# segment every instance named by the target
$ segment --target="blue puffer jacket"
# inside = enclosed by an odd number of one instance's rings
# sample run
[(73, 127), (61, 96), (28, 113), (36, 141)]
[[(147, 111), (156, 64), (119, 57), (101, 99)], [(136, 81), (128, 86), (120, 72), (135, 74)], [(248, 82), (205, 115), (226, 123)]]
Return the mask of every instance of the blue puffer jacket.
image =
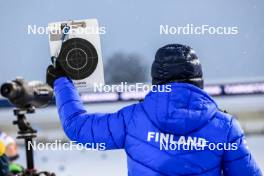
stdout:
[[(105, 143), (107, 149), (125, 149), (127, 155), (128, 165), (128, 176), (192, 176), (196, 175), (209, 176), (260, 176), (261, 172), (249, 151), (245, 143), (243, 132), (236, 120), (229, 115), (219, 111), (216, 104), (213, 99), (200, 89), (189, 84), (181, 83), (171, 83), (172, 91), (168, 93), (156, 92), (151, 92), (146, 96), (144, 101), (124, 108), (115, 113), (103, 114), (90, 114), (85, 110), (76, 90), (71, 81), (64, 77), (55, 80), (55, 88), (56, 102), (61, 122), (65, 132), (70, 139), (82, 143)], [(201, 141), (205, 141), (210, 144), (229, 143), (236, 144), (236, 150), (209, 150), (209, 146), (204, 145), (203, 150), (199, 150), (199, 146), (203, 146)], [(192, 149), (185, 150), (180, 146), (176, 149), (172, 147), (162, 148), (161, 146), (165, 144), (175, 144), (175, 140), (178, 144), (187, 144), (187, 146), (198, 146), (198, 149)]]

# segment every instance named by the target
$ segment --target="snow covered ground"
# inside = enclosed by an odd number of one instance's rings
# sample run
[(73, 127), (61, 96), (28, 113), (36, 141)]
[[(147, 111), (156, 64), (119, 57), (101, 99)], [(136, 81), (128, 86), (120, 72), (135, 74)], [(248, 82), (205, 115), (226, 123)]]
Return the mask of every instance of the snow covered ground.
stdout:
[[(40, 170), (47, 170), (55, 172), (59, 176), (122, 176), (127, 175), (125, 151), (121, 150), (105, 151), (101, 152), (97, 151), (53, 151), (49, 150), (47, 151), (35, 151), (36, 168)], [(221, 108), (239, 116), (239, 119), (243, 126), (251, 129), (262, 128), (264, 127), (264, 95), (258, 95), (254, 96), (228, 97), (215, 98)], [(38, 139), (63, 139), (65, 136), (62, 130), (59, 122), (59, 118), (55, 106), (42, 109), (37, 109), (36, 114), (28, 115), (28, 119), (32, 124), (32, 126), (38, 130)], [(248, 135), (248, 144), (253, 154), (264, 172), (264, 135)], [(12, 113), (11, 109), (0, 109), (0, 129), (3, 129), (13, 136), (16, 136), (16, 127), (12, 125), (12, 120), (16, 120)], [(89, 112), (112, 112), (134, 102), (118, 102), (116, 103), (92, 104), (85, 105)], [(18, 162), (25, 166), (25, 157), (24, 148), (21, 147), (21, 156)], [(19, 144), (23, 144), (23, 140), (19, 140)]]
[[(125, 152), (122, 150), (113, 150), (111, 151), (105, 151), (101, 152), (97, 151), (36, 151), (35, 154), (36, 167), (40, 170), (47, 170), (55, 172), (59, 176), (119, 176), (123, 176), (127, 175), (127, 168)], [(250, 148), (255, 158), (264, 172), (264, 160), (263, 156), (264, 140), (264, 136), (250, 136), (247, 141)], [(21, 158), (19, 159), (19, 163), (24, 163), (25, 157), (24, 151), (21, 147)]]

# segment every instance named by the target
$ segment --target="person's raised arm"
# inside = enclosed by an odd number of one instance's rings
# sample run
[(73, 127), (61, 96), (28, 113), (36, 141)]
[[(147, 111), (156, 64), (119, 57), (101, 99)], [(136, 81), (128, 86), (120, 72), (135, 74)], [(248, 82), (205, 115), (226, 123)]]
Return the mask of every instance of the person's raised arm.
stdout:
[[(131, 117), (133, 105), (122, 109), (115, 113), (101, 114), (92, 114), (88, 113), (85, 109), (78, 93), (71, 80), (64, 76), (57, 77), (54, 72), (53, 68), (48, 68), (47, 73), (47, 82), (50, 82), (54, 89), (56, 104), (60, 118), (61, 124), (65, 132), (69, 139), (78, 143), (86, 144), (89, 143), (105, 143), (106, 149), (116, 149), (123, 148), (125, 140), (126, 130), (126, 121)], [(51, 73), (50, 76), (55, 75), (53, 81), (48, 81), (49, 73)]]

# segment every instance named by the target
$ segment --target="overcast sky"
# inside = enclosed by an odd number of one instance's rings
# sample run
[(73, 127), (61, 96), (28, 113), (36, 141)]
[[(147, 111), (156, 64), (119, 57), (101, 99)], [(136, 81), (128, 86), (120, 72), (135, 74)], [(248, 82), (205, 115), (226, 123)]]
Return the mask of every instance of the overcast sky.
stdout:
[[(156, 49), (163, 45), (170, 43), (181, 43), (190, 45), (195, 49), (203, 65), (207, 82), (217, 82), (230, 80), (235, 81), (258, 79), (264, 78), (264, 35), (263, 31), (264, 23), (264, 0), (258, 0), (233, 1), (225, 0), (204, 0), (200, 1), (190, 0), (181, 1), (175, 0), (143, 0), (97, 0), (93, 1), (85, 0), (64, 1), (60, 0), (0, 0), (0, 50), (1, 54), (0, 75), (0, 82), (12, 79), (19, 75), (30, 80), (35, 79), (44, 80), (46, 67), (49, 63), (49, 48), (47, 35), (27, 35), (27, 29), (28, 25), (46, 26), (50, 22), (72, 19), (78, 19), (97, 18), (101, 26), (106, 26), (106, 34), (101, 36), (103, 59), (104, 61), (115, 52), (138, 53), (144, 57), (149, 66), (153, 59)], [(214, 26), (237, 26), (239, 31), (237, 35), (160, 35), (160, 25), (183, 26), (187, 24), (193, 24), (197, 26), (206, 24)]]

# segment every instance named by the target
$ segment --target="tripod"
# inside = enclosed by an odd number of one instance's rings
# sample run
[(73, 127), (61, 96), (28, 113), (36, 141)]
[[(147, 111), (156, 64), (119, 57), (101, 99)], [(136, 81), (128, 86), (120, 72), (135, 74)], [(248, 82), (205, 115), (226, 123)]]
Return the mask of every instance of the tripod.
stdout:
[(34, 166), (33, 147), (33, 146), (29, 144), (32, 144), (33, 140), (36, 136), (37, 131), (31, 127), (31, 124), (27, 121), (26, 116), (26, 114), (31, 114), (35, 112), (35, 108), (32, 106), (28, 107), (30, 108), (24, 109), (14, 109), (14, 114), (17, 118), (17, 120), (13, 121), (13, 124), (18, 126), (18, 130), (19, 129), (17, 138), (20, 139), (24, 139), (25, 144), (26, 156), (27, 167), (21, 176), (42, 176), (40, 175), (49, 176), (56, 176), (54, 175), (56, 174), (45, 171), (41, 172), (37, 172), (37, 171)]

